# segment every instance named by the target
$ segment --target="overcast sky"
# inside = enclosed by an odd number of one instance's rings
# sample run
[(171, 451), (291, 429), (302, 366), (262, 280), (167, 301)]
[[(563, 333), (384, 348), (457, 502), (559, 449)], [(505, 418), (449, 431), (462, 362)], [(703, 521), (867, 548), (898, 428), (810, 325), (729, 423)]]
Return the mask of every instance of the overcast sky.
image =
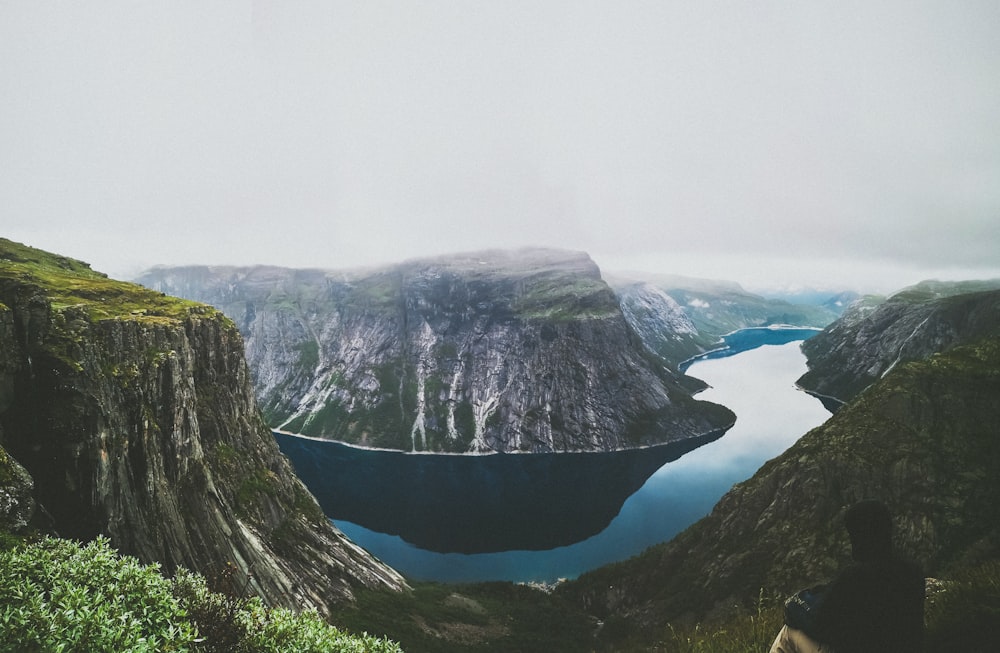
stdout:
[(737, 280), (749, 285), (804, 282), (887, 291), (926, 277), (1000, 277), (1000, 1), (738, 2), (435, 1), (413, 2), (50, 2), (0, 0), (0, 235), (85, 260), (120, 278), (152, 264), (209, 263), (349, 267), (486, 247), (553, 246), (587, 251), (606, 270), (639, 269)]

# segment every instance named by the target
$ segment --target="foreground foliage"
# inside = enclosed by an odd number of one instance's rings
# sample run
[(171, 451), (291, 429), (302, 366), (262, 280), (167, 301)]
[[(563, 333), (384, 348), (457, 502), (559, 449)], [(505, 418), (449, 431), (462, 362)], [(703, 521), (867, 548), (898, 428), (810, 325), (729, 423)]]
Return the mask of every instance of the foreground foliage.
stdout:
[(85, 545), (57, 539), (48, 539), (0, 552), (0, 653), (33, 651), (98, 652), (250, 652), (259, 653), (300, 652), (398, 653), (401, 649), (394, 643), (377, 637), (349, 635), (327, 624), (314, 612), (297, 614), (285, 609), (267, 609), (259, 599), (211, 592), (204, 577), (182, 570), (172, 581), (162, 576), (157, 565), (143, 565), (133, 558), (118, 555), (103, 538)]

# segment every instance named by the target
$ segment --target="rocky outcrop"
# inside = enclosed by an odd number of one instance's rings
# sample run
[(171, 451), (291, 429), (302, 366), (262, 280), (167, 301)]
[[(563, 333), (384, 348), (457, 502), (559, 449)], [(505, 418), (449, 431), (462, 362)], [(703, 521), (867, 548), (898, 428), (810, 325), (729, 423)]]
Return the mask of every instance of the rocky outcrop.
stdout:
[(651, 356), (624, 316), (613, 291), (602, 281), (599, 269), (584, 253), (523, 249), (515, 252), (493, 251), (414, 261), (378, 270), (352, 273), (264, 268), (180, 268), (152, 270), (138, 280), (147, 287), (215, 304), (236, 321), (245, 336), (258, 397), (271, 424), (285, 430), (375, 447), (412, 451), (489, 452), (611, 451), (702, 436), (728, 428), (734, 418), (728, 409), (694, 400), (677, 377)]
[(825, 399), (828, 406), (834, 408), (853, 398), (874, 382), (902, 363), (922, 359), (932, 354), (979, 337), (993, 329), (1000, 318), (1000, 282), (969, 282), (957, 283), (925, 282), (894, 295), (887, 300), (871, 297), (855, 302), (843, 316), (822, 333), (804, 343), (802, 348), (807, 357), (810, 370), (797, 381), (801, 387)]
[(932, 575), (951, 572), (1000, 557), (1000, 443), (996, 431), (1000, 413), (1000, 315), (994, 314), (991, 325), (971, 319), (982, 327), (980, 335), (918, 361), (901, 362), (833, 416), (755, 474), (728, 492), (706, 517), (668, 543), (653, 548), (635, 559), (593, 571), (559, 590), (601, 618), (612, 620), (624, 631), (654, 635), (670, 621), (707, 618), (715, 611), (752, 603), (762, 590), (780, 596), (830, 578), (848, 561), (849, 547), (842, 519), (847, 507), (864, 498), (885, 501), (895, 516), (897, 546)]
[(210, 307), (170, 298), (134, 285), (110, 280), (79, 263), (0, 239), (0, 377), (0, 443), (34, 478), (34, 498), (45, 507), (59, 536), (87, 540), (103, 533), (121, 552), (163, 564), (168, 570), (182, 566), (213, 576), (232, 564), (248, 575), (250, 587), (270, 604), (326, 611), (329, 604), (351, 598), (353, 587), (403, 588), (403, 578), (356, 547), (333, 527), (280, 453), (257, 408), (239, 332), (230, 320)]

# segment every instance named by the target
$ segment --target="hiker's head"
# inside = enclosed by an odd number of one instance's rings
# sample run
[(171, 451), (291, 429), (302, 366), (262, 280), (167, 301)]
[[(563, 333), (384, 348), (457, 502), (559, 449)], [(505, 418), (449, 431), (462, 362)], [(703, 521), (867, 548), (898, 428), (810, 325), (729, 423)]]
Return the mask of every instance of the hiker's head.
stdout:
[(852, 506), (846, 514), (845, 523), (851, 541), (853, 558), (859, 562), (883, 559), (889, 557), (892, 551), (892, 523), (890, 514), (885, 505), (877, 501), (863, 501)]

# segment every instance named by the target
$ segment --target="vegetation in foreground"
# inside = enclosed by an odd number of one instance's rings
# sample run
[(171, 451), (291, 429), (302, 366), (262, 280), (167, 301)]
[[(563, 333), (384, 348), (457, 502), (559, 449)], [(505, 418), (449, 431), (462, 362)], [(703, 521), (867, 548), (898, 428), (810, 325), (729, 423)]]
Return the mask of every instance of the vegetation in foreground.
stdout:
[[(212, 581), (226, 591), (211, 591), (207, 579), (184, 570), (167, 580), (156, 565), (144, 565), (129, 557), (118, 555), (103, 538), (85, 545), (49, 538), (30, 544), (18, 543), (0, 554), (0, 653), (34, 651), (243, 653), (314, 652), (401, 653), (400, 645), (381, 637), (352, 635), (328, 624), (314, 613), (265, 608), (259, 599), (244, 597), (226, 573)], [(381, 632), (399, 640), (410, 653), (462, 651), (658, 651), (682, 653), (756, 653), (766, 651), (782, 623), (782, 598), (761, 593), (753, 609), (735, 612), (724, 620), (690, 626), (669, 625), (654, 640), (636, 638), (612, 619), (601, 624), (558, 596), (527, 587), (502, 582), (460, 586), (423, 583), (406, 595), (364, 591), (356, 604), (343, 607), (337, 620), (355, 631)], [(939, 582), (927, 599), (927, 653), (1000, 651), (1000, 561), (993, 561)]]
[(49, 652), (94, 652), (289, 653), (401, 653), (399, 645), (381, 638), (348, 634), (326, 623), (315, 613), (266, 608), (258, 598), (210, 591), (205, 577), (182, 570), (172, 579), (165, 578), (157, 565), (143, 565), (133, 558), (118, 555), (103, 538), (84, 545), (48, 537), (36, 543), (20, 544), (0, 553), (0, 653)]

